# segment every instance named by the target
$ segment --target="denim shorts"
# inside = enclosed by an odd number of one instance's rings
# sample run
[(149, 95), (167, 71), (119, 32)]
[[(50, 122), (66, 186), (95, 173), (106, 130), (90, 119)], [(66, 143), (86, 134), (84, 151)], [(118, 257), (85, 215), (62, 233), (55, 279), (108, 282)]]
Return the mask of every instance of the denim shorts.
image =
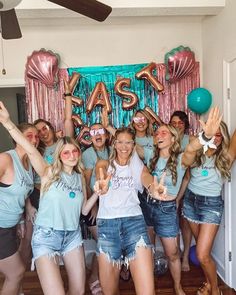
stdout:
[(32, 245), (33, 257), (33, 262), (40, 257), (47, 255), (48, 257), (63, 256), (68, 252), (72, 250), (81, 246), (83, 242), (80, 228), (75, 231), (71, 231), (55, 230), (51, 228), (35, 225), (34, 228), (31, 245)]
[(151, 226), (154, 227), (154, 230), (157, 235), (162, 238), (175, 238), (179, 233), (179, 216), (177, 212), (176, 202), (175, 200), (171, 201), (164, 201), (154, 200), (150, 198), (147, 198), (145, 194), (139, 195), (140, 204), (147, 226)]
[(107, 255), (108, 260), (119, 265), (124, 264), (128, 265), (130, 260), (134, 259), (136, 254), (137, 247), (152, 247), (149, 238), (147, 231), (146, 225), (144, 219), (142, 215), (110, 219), (97, 219), (98, 235), (97, 251), (97, 255), (103, 253)]
[(183, 207), (183, 211), (182, 213), (185, 218), (191, 222), (199, 223), (206, 223), (219, 225), (220, 224), (224, 208), (224, 201), (223, 201), (221, 196), (212, 197), (206, 196), (198, 195), (187, 189), (185, 195)]

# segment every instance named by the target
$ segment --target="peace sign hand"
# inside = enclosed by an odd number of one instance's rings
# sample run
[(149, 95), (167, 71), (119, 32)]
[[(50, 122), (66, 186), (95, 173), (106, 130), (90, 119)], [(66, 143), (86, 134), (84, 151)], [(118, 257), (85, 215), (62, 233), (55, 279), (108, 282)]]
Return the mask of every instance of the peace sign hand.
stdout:
[(99, 180), (96, 181), (94, 187), (94, 191), (99, 195), (101, 195), (106, 194), (109, 188), (110, 178), (111, 180), (112, 174), (108, 173), (106, 178), (104, 177), (104, 173), (103, 168), (99, 168)]
[(166, 172), (164, 172), (161, 177), (160, 181), (158, 184), (157, 178), (158, 177), (154, 176), (153, 188), (153, 192), (151, 193), (151, 197), (155, 199), (161, 200), (165, 200), (167, 197), (167, 189), (165, 185), (164, 184), (165, 179), (166, 175)]

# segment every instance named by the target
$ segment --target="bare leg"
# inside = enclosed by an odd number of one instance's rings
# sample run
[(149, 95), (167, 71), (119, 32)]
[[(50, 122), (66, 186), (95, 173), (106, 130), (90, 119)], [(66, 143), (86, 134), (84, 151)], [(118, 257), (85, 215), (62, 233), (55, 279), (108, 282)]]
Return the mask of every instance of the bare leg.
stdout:
[(174, 281), (174, 285), (175, 291), (177, 295), (184, 295), (185, 293), (182, 288), (181, 283), (181, 265), (179, 252), (179, 248), (177, 242), (177, 237), (175, 238), (161, 238), (161, 241), (163, 245), (164, 250), (169, 262), (169, 266), (172, 277)]
[(214, 224), (200, 224), (199, 227), (199, 233), (197, 241), (196, 250), (196, 252), (197, 256), (208, 282), (209, 282), (211, 289), (211, 294), (214, 295), (218, 295), (219, 293), (218, 285), (217, 280), (217, 275), (215, 263), (213, 259), (212, 260), (211, 252), (215, 237), (217, 233), (219, 226)]
[(65, 293), (63, 283), (60, 272), (59, 266), (56, 257), (41, 256), (35, 262), (38, 275), (44, 295), (65, 295)]
[(149, 248), (142, 247), (138, 247), (136, 253), (136, 255), (134, 259), (130, 261), (130, 267), (131, 273), (135, 286), (136, 294), (139, 295), (154, 295), (155, 293), (154, 281), (153, 268), (153, 263), (152, 250)]
[(1, 291), (1, 295), (18, 295), (19, 290), (21, 281), (23, 277), (25, 270), (22, 260), (20, 256), (19, 252), (17, 252), (11, 256), (4, 259), (0, 260), (0, 272), (5, 276), (5, 280)]
[(19, 252), (21, 256), (26, 268), (29, 264), (32, 257), (31, 241), (32, 237), (33, 229), (33, 225), (31, 221), (26, 221), (25, 224), (26, 228), (26, 232), (24, 238), (22, 239), (21, 240), (19, 248)]
[(108, 258), (105, 254), (101, 253), (98, 257), (99, 269), (99, 275), (102, 288), (104, 295), (119, 295), (119, 278), (120, 268), (115, 264), (108, 260)]
[(188, 271), (190, 270), (189, 261), (189, 252), (191, 244), (192, 236), (191, 228), (190, 227), (188, 222), (185, 218), (181, 217), (180, 220), (180, 224), (182, 235), (183, 240), (183, 244), (184, 248), (183, 247), (182, 264), (182, 268), (181, 266), (182, 271)]
[(63, 258), (63, 259), (68, 276), (69, 288), (68, 295), (81, 295), (85, 294), (85, 276), (86, 278), (85, 270), (84, 251), (82, 245), (81, 247), (73, 249), (73, 250), (67, 253), (66, 254)]

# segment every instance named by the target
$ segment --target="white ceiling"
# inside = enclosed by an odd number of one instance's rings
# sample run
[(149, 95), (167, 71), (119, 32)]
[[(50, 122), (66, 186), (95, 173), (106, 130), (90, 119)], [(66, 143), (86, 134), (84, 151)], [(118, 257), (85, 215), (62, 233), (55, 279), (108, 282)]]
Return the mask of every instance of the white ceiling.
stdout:
[[(217, 15), (225, 6), (225, 0), (99, 0), (102, 2), (111, 6), (113, 11), (109, 17), (142, 16), (194, 16)], [(52, 3), (46, 0), (23, 0), (17, 7), (17, 16), (22, 19), (33, 18), (76, 18), (81, 17), (81, 15)]]

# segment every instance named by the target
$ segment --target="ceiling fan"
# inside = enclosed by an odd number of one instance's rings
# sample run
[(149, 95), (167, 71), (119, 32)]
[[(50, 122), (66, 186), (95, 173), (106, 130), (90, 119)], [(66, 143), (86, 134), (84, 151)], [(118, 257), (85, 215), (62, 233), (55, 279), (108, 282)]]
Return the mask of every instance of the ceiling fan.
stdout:
[[(101, 22), (105, 20), (112, 11), (111, 7), (100, 2), (95, 0), (47, 0), (49, 1), (76, 12), (86, 16), (93, 19)], [(0, 30), (3, 39), (14, 39), (21, 38), (22, 36), (18, 21), (16, 15), (14, 7), (15, 7), (23, 0), (0, 0)]]

